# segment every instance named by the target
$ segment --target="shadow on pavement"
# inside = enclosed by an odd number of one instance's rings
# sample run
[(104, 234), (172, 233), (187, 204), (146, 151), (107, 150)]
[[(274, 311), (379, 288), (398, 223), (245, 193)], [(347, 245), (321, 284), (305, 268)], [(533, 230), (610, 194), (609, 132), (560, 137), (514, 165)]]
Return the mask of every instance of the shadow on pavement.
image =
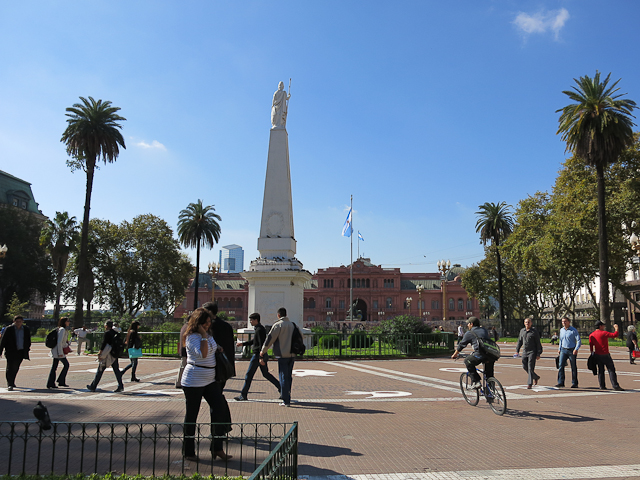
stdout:
[(307, 408), (320, 410), (324, 410), (332, 412), (345, 413), (368, 414), (393, 414), (395, 413), (383, 410), (356, 408), (336, 403), (322, 403), (304, 402), (300, 401), (295, 403), (295, 407), (302, 408)]
[(603, 420), (599, 418), (573, 414), (568, 412), (559, 412), (537, 413), (519, 410), (508, 409), (504, 417), (520, 418), (530, 420), (554, 420), (566, 422), (576, 423), (596, 421)]
[(302, 442), (298, 442), (298, 451), (299, 455), (305, 455), (311, 457), (327, 457), (325, 458), (344, 456), (361, 456), (364, 455), (347, 448)]

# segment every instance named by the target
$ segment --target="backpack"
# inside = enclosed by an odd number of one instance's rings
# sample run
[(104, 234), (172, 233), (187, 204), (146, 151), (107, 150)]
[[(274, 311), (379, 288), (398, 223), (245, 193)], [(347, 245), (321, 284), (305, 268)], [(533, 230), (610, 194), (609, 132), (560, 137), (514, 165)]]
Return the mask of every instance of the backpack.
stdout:
[(111, 354), (113, 357), (118, 358), (122, 357), (124, 354), (126, 349), (123, 341), (119, 333), (116, 333), (113, 340)]
[(56, 347), (57, 346), (58, 338), (58, 328), (53, 329), (55, 330), (50, 331), (47, 335), (45, 339), (45, 346), (48, 348), (52, 349)]
[(306, 349), (302, 335), (299, 329), (294, 322), (294, 331), (292, 336), (291, 347), (290, 352), (297, 355), (302, 355), (305, 353)]
[(496, 361), (501, 357), (500, 347), (498, 345), (494, 340), (486, 338), (482, 338), (478, 336), (475, 332), (471, 332), (477, 337), (479, 352), (487, 356), (489, 360)]

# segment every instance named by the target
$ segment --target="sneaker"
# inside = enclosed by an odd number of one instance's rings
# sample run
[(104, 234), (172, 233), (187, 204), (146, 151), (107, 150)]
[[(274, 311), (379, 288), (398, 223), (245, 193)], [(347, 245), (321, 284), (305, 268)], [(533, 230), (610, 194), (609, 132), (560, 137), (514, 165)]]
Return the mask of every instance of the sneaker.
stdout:
[(569, 388), (579, 388), (578, 384), (574, 384)]
[(233, 399), (236, 401), (247, 401), (247, 398), (242, 395), (240, 395), (236, 397)]
[(86, 387), (89, 391), (94, 392), (97, 390), (90, 385), (87, 385)]
[(556, 384), (555, 387), (558, 388), (563, 388), (566, 386), (563, 384)]
[(124, 391), (124, 388), (123, 387), (119, 387), (113, 392), (116, 393), (120, 393)]
[(481, 388), (481, 384), (479, 381), (477, 382), (472, 383), (471, 388), (474, 389), (479, 389)]
[(290, 404), (284, 403), (286, 402), (281, 402), (279, 405), (279, 406), (290, 407)]
[(625, 389), (619, 386), (617, 386), (613, 388), (615, 391), (625, 391)]
[(12, 386), (8, 386), (7, 389), (9, 391), (13, 391), (14, 389), (14, 387)]

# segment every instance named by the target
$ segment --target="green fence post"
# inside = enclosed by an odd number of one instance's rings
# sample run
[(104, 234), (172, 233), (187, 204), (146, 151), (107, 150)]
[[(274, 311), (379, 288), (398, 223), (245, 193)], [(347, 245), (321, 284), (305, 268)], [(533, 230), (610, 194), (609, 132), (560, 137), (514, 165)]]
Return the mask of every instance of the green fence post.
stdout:
[(160, 356), (164, 356), (164, 350), (165, 338), (165, 334), (163, 331), (161, 334), (161, 341)]

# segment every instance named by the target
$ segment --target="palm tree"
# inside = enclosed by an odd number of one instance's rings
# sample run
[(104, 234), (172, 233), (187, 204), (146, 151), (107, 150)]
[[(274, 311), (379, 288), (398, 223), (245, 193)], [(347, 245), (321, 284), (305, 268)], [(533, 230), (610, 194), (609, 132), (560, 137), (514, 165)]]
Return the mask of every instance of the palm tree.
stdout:
[(74, 318), (74, 327), (80, 327), (83, 322), (83, 287), (88, 264), (87, 254), (90, 205), (94, 174), (96, 163), (101, 158), (105, 164), (115, 162), (119, 154), (119, 146), (126, 150), (125, 142), (120, 131), (122, 127), (118, 122), (127, 120), (117, 114), (120, 108), (111, 106), (111, 101), (94, 100), (91, 96), (87, 99), (80, 97), (82, 104), (77, 103), (67, 109), (68, 125), (62, 136), (61, 141), (66, 144), (68, 154), (76, 159), (85, 171), (87, 176), (86, 183), (85, 203), (79, 256), (78, 261), (78, 288), (76, 296), (76, 306)]
[(56, 300), (53, 317), (57, 322), (59, 319), (60, 307), (60, 299), (63, 279), (66, 269), (70, 253), (75, 250), (78, 239), (78, 225), (76, 221), (76, 217), (69, 217), (68, 212), (56, 212), (56, 216), (53, 221), (47, 220), (41, 233), (40, 244), (44, 246), (51, 257), (54, 270), (56, 274)]
[(221, 217), (214, 213), (215, 209), (213, 205), (204, 207), (200, 198), (197, 203), (190, 203), (185, 209), (180, 212), (177, 232), (181, 243), (185, 248), (197, 248), (196, 269), (194, 281), (194, 310), (198, 308), (199, 269), (200, 253), (200, 249), (201, 245), (213, 248), (215, 243), (219, 241), (220, 233), (220, 227), (217, 221), (221, 221)]
[(503, 287), (501, 261), (499, 246), (512, 232), (514, 224), (510, 210), (510, 206), (503, 202), (497, 204), (487, 202), (479, 207), (480, 210), (475, 214), (479, 216), (476, 225), (476, 232), (480, 234), (480, 241), (484, 245), (491, 241), (491, 245), (496, 247), (498, 282), (500, 325), (504, 332)]
[(615, 88), (620, 80), (609, 86), (610, 74), (601, 83), (600, 72), (596, 71), (594, 78), (586, 76), (574, 80), (577, 85), (570, 91), (562, 91), (574, 102), (555, 112), (561, 112), (557, 134), (562, 134), (562, 140), (567, 143), (566, 151), (570, 151), (580, 158), (588, 165), (596, 168), (597, 182), (599, 246), (600, 319), (609, 326), (609, 273), (608, 242), (606, 228), (605, 187), (604, 171), (608, 165), (617, 161), (623, 151), (633, 143), (633, 131), (632, 112), (636, 105), (634, 101), (620, 98), (623, 94), (618, 94), (619, 88)]

